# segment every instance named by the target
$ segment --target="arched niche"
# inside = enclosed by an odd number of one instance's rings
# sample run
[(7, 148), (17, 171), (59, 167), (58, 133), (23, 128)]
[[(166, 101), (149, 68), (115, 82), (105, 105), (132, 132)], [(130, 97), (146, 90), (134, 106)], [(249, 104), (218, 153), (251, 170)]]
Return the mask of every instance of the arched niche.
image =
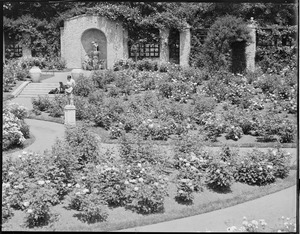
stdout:
[(91, 52), (95, 50), (95, 49), (92, 43), (93, 41), (97, 43), (98, 44), (99, 58), (100, 59), (108, 60), (107, 59), (107, 40), (105, 34), (100, 30), (95, 28), (91, 28), (86, 30), (82, 33), (81, 40), (82, 45), (86, 54), (90, 54)]

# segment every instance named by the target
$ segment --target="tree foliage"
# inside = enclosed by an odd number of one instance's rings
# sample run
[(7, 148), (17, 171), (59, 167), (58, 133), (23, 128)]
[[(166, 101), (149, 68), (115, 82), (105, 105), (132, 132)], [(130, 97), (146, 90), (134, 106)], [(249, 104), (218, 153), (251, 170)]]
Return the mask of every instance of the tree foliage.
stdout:
[[(237, 3), (231, 2), (221, 3), (209, 2), (211, 3), (193, 2), (102, 2), (94, 1), (90, 2), (62, 1), (51, 2), (45, 1), (33, 1), (27, 2), (23, 2), (3, 2), (4, 28), (5, 33), (16, 39), (21, 44), (30, 42), (24, 40), (21, 33), (26, 33), (30, 35), (31, 39), (30, 46), (33, 50), (40, 51), (47, 54), (54, 54), (59, 55), (60, 47), (60, 27), (63, 27), (63, 22), (68, 18), (84, 14), (89, 15), (97, 15), (105, 17), (111, 20), (119, 21), (129, 32), (131, 44), (149, 41), (158, 41), (160, 40), (158, 30), (164, 28), (169, 28), (181, 30), (185, 27), (187, 22), (191, 26), (192, 34), (192, 51), (191, 56), (192, 60), (198, 59), (198, 63), (201, 62), (201, 53), (204, 49), (208, 52), (214, 49), (222, 49), (216, 53), (227, 54), (230, 41), (237, 39), (236, 35), (243, 34), (242, 30), (234, 36), (228, 32), (236, 30), (227, 26), (227, 32), (221, 32), (223, 35), (218, 35), (219, 41), (211, 34), (208, 38), (212, 39), (211, 43), (207, 40), (206, 44), (203, 45), (198, 34), (198, 29), (208, 28), (216, 22), (220, 17), (224, 17), (229, 14), (240, 19), (240, 23), (245, 22), (252, 17), (256, 20), (259, 26), (264, 26), (275, 25), (284, 26), (295, 25), (297, 22), (297, 4), (259, 3)], [(211, 54), (207, 57), (213, 58), (212, 63), (223, 61), (226, 56), (222, 58), (217, 54)], [(229, 36), (222, 45), (218, 44), (224, 39), (224, 36)], [(216, 34), (219, 30), (217, 25), (215, 29), (211, 28)], [(234, 24), (237, 31), (239, 26)], [(208, 58), (205, 56), (204, 61)]]

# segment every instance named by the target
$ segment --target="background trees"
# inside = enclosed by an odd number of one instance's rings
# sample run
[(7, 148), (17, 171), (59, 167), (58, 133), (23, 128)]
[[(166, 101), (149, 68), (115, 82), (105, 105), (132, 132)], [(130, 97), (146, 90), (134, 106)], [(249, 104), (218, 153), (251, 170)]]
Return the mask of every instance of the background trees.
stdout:
[[(202, 48), (201, 35), (199, 35), (199, 29), (208, 28), (213, 25), (218, 18), (230, 15), (237, 17), (244, 21), (248, 21), (252, 16), (260, 27), (264, 27), (273, 25), (282, 26), (289, 26), (297, 24), (297, 5), (293, 3), (209, 3), (161, 2), (72, 2), (64, 1), (46, 2), (33, 1), (29, 2), (3, 2), (4, 28), (5, 32), (20, 43), (29, 43), (33, 51), (37, 51), (43, 54), (48, 54), (59, 55), (60, 48), (59, 41), (59, 33), (65, 19), (71, 17), (82, 14), (97, 14), (113, 20), (119, 20), (128, 30), (131, 37), (130, 43), (134, 44), (140, 41), (159, 41), (159, 35), (151, 33), (151, 29), (158, 29), (166, 27), (171, 28), (180, 29), (185, 26), (186, 21), (192, 28), (192, 58), (199, 57), (199, 52)], [(24, 41), (21, 33), (28, 33), (31, 38), (31, 42)]]

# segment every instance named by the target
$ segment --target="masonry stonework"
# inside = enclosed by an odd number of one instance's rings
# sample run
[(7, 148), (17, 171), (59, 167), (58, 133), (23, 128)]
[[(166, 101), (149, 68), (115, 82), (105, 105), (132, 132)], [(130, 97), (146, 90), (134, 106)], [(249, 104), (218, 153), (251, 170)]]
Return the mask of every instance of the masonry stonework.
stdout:
[(190, 27), (188, 24), (185, 29), (183, 29), (180, 33), (180, 59), (179, 59), (181, 67), (182, 66), (189, 66), (189, 58), (191, 47), (191, 38)]
[(168, 41), (169, 33), (169, 29), (161, 29), (160, 32), (161, 41), (160, 44), (160, 61), (161, 63), (168, 62), (169, 60), (169, 50)]
[[(123, 28), (119, 22), (114, 22), (103, 17), (95, 16), (96, 15), (89, 16), (85, 15), (81, 15), (69, 19), (64, 22), (64, 27), (61, 31), (61, 51), (62, 57), (66, 60), (66, 64), (67, 68), (81, 68), (83, 62), (86, 55), (86, 51), (82, 42), (82, 37), (87, 30), (93, 29), (98, 30), (103, 33), (106, 39), (106, 54), (106, 68), (112, 68), (114, 63), (119, 59), (123, 59), (126, 54), (125, 50), (128, 49), (123, 45), (127, 44), (126, 39), (126, 32)], [(95, 38), (87, 38), (88, 42), (84, 43), (90, 43)], [(101, 44), (99, 47), (103, 48)]]
[(246, 47), (246, 52), (245, 50), (246, 56), (246, 69), (249, 71), (254, 72), (255, 70), (255, 63), (256, 45), (256, 27), (254, 23), (250, 24), (248, 26), (250, 30), (250, 34), (252, 42), (249, 43)]
[[(117, 60), (124, 59), (128, 59), (129, 55), (128, 42), (128, 31), (122, 27), (121, 22), (113, 21), (106, 18), (95, 15), (80, 15), (64, 21), (64, 27), (61, 27), (60, 31), (61, 33), (60, 37), (61, 41), (61, 57), (65, 59), (67, 68), (82, 68), (82, 64), (86, 57), (86, 54), (93, 51), (92, 41), (98, 42), (98, 47), (100, 55), (99, 57), (104, 60), (106, 65), (105, 68), (111, 69)], [(190, 26), (188, 25), (180, 34), (180, 65), (184, 66), (188, 66), (189, 60), (191, 36), (190, 31)], [(160, 29), (160, 35), (161, 39), (160, 46), (160, 55), (159, 59), (154, 59), (160, 62), (169, 62), (169, 47), (168, 45), (169, 29)]]

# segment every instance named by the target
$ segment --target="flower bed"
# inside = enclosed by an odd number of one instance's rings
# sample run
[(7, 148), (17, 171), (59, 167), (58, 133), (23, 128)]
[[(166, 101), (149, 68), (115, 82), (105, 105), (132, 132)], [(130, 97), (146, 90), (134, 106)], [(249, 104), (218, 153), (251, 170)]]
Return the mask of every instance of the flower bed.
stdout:
[[(265, 153), (254, 151), (244, 158), (228, 147), (224, 147), (217, 155), (205, 150), (195, 143), (198, 139), (188, 135), (178, 141), (174, 150), (174, 157), (168, 157), (158, 148), (151, 144), (142, 146), (139, 139), (132, 139), (122, 138), (119, 154), (112, 156), (112, 152), (99, 153), (99, 142), (84, 126), (71, 127), (66, 130), (65, 139), (57, 141), (50, 152), (46, 152), (42, 155), (24, 152), (15, 162), (9, 159), (4, 162), (2, 173), (4, 190), (2, 208), (4, 213), (2, 222), (6, 221), (14, 214), (14, 210), (21, 210), (27, 213), (24, 222), (27, 227), (44, 226), (57, 221), (57, 214), (50, 208), (66, 201), (69, 207), (77, 211), (79, 220), (89, 223), (104, 222), (108, 219), (108, 208), (123, 207), (134, 212), (144, 214), (164, 213), (165, 207), (165, 201), (169, 196), (170, 187), (175, 186), (178, 192), (172, 195), (178, 203), (193, 204), (196, 193), (201, 193), (205, 189), (211, 189), (217, 192), (230, 189), (232, 185), (238, 181), (252, 185), (253, 183), (261, 186), (275, 181), (279, 178), (287, 178), (289, 171), (289, 156), (279, 148)], [(246, 165), (242, 160), (251, 160)], [(253, 178), (246, 181), (242, 178)]]
[(26, 139), (30, 137), (29, 128), (29, 126), (25, 123), (24, 119), (28, 114), (28, 112), (26, 108), (14, 103), (8, 103), (10, 104), (5, 104), (3, 110), (3, 143), (2, 148), (3, 150), (7, 150), (15, 147), (22, 146), (25, 140)]
[[(146, 61), (135, 65), (129, 65), (124, 61), (118, 65), (126, 67), (113, 70), (94, 71), (92, 79), (82, 76), (77, 82), (75, 90), (75, 106), (77, 106), (76, 116), (77, 120), (88, 121), (106, 130), (109, 139), (118, 139), (124, 134), (131, 134), (138, 135), (142, 138), (160, 141), (166, 141), (175, 136), (179, 136), (188, 132), (197, 131), (207, 142), (217, 142), (220, 136), (224, 135), (228, 142), (237, 141), (246, 135), (253, 136), (257, 141), (269, 142), (278, 141), (282, 143), (294, 143), (296, 135), (294, 130), (296, 125), (296, 85), (293, 78), (295, 74), (291, 72), (278, 75), (272, 81), (271, 76), (258, 73), (247, 75), (236, 75), (226, 72), (209, 73), (205, 74), (194, 68), (189, 69), (168, 65), (166, 69), (157, 69)], [(51, 103), (47, 97), (33, 100), (34, 109), (37, 114), (41, 111), (48, 111), (50, 116), (57, 117), (62, 116), (66, 99), (58, 94)]]

